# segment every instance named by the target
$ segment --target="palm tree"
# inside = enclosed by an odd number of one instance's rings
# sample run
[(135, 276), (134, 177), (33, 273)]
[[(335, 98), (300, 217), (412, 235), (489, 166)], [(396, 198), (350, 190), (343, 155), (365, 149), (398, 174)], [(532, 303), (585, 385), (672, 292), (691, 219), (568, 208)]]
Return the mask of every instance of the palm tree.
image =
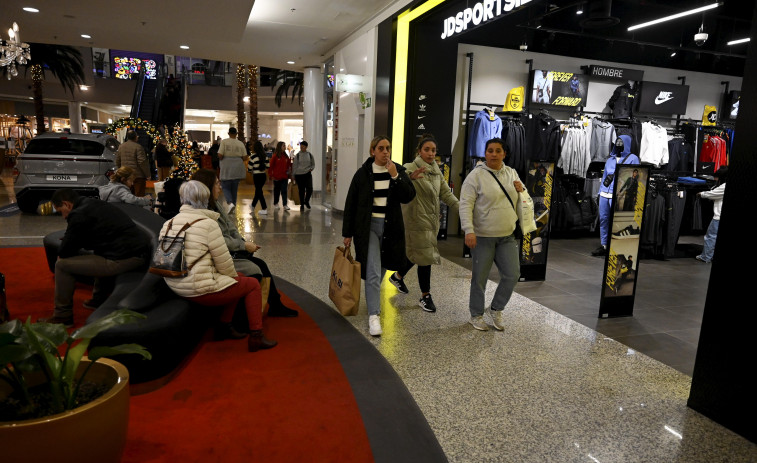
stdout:
[(293, 102), (296, 96), (298, 99), (298, 103), (302, 104), (302, 99), (304, 87), (304, 74), (299, 72), (286, 70), (275, 70), (271, 79), (271, 88), (276, 90), (275, 102), (278, 107), (281, 107), (282, 101), (282, 97), (288, 97), (288, 93), (291, 88), (292, 94), (291, 101)]
[(70, 46), (35, 43), (30, 43), (31, 58), (27, 64), (27, 70), (31, 70), (33, 96), (34, 102), (37, 127), (37, 134), (45, 133), (43, 97), (43, 85), (45, 70), (49, 71), (61, 84), (67, 90), (73, 95), (75, 87), (84, 83), (84, 73), (82, 56), (78, 49)]
[(247, 69), (249, 81), (250, 104), (249, 108), (250, 128), (250, 140), (255, 142), (258, 138), (258, 80), (258, 66), (248, 65)]

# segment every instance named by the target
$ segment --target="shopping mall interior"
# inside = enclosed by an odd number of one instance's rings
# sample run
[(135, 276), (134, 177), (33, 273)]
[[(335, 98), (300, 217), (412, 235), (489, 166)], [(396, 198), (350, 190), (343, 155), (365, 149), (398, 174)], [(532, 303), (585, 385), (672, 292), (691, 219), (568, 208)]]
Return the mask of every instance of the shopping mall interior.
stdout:
[[(188, 346), (164, 365), (157, 347), (151, 365), (126, 358), (131, 378), (128, 423), (115, 462), (211, 461), (690, 462), (757, 462), (751, 360), (751, 305), (741, 291), (751, 283), (743, 273), (743, 216), (755, 194), (749, 187), (757, 141), (746, 122), (754, 113), (757, 55), (749, 46), (755, 2), (691, 3), (651, 1), (499, 1), (417, 0), (277, 2), (273, 0), (227, 0), (212, 7), (138, 1), (126, 8), (109, 0), (96, 9), (40, 1), (9, 0), (3, 18), (23, 42), (75, 47), (83, 57), (84, 78), (71, 90), (60, 84), (49, 68), (44, 73), (44, 127), (56, 133), (109, 133), (123, 142), (128, 119), (141, 118), (146, 126), (174, 125), (205, 154), (215, 139), (238, 127), (241, 139), (257, 138), (269, 150), (282, 140), (294, 156), (303, 138), (314, 156), (312, 209), (291, 195), (276, 208), (271, 179), (262, 188), (268, 210), (255, 203), (252, 176), (241, 181), (233, 214), (240, 235), (261, 247), (254, 255), (267, 263), (282, 301), (298, 317), (264, 317), (265, 335), (280, 342), (274, 349), (248, 354), (244, 340), (214, 341), (210, 322), (194, 336), (174, 334)], [(496, 123), (523, 180), (545, 222), (521, 246), (521, 278), (504, 312), (504, 330), (478, 331), (471, 326), (468, 305), (473, 264), (455, 208), (441, 207), (438, 265), (432, 265), (431, 292), (438, 311), (429, 314), (418, 305), (421, 293), (414, 268), (406, 277), (409, 294), (400, 293), (386, 274), (380, 290), (382, 336), (370, 335), (364, 288), (356, 316), (341, 316), (329, 295), (329, 280), (336, 247), (342, 245), (345, 202), (353, 174), (366, 159), (372, 136), (389, 134), (395, 164), (412, 162), (418, 137), (434, 132), (439, 150), (437, 160), (454, 196), (481, 157), (473, 148), (480, 135), (479, 116)], [(0, 79), (0, 262), (11, 319), (51, 315), (55, 280), (42, 241), (67, 227), (64, 218), (41, 201), (35, 212), (21, 212), (17, 204), (18, 163), (38, 129), (31, 74), (20, 63), (15, 76), (0, 58), (7, 79)], [(610, 222), (608, 252), (595, 256), (603, 228), (599, 200), (606, 158), (595, 158), (592, 133), (627, 134), (640, 161), (643, 220), (619, 205)], [(721, 165), (730, 167), (727, 198), (713, 262), (698, 261), (714, 210), (699, 194), (718, 186), (714, 174)], [(143, 113), (151, 71), (161, 89), (172, 78), (182, 83), (179, 110), (171, 115), (160, 93)], [(608, 291), (616, 250), (635, 255), (630, 279)], [(87, 281), (76, 285), (74, 330), (93, 322), (93, 312), (81, 306), (93, 289)], [(617, 91), (628, 85), (637, 92), (632, 115), (617, 115)], [(541, 166), (549, 173), (549, 187), (536, 195), (530, 187)], [(699, 11), (631, 32), (627, 28), (701, 7)], [(490, 303), (501, 275), (493, 265), (485, 295)], [(147, 181), (147, 193), (157, 198), (164, 184), (156, 177)], [(16, 447), (7, 426), (0, 421), (0, 443)], [(716, 140), (722, 141), (722, 157), (704, 158)], [(653, 124), (664, 141), (656, 145), (646, 137)], [(622, 234), (638, 218), (641, 237)], [(677, 145), (683, 146), (680, 167), (672, 167)], [(115, 290), (109, 300), (114, 306), (127, 297)], [(119, 11), (118, 21), (104, 20), (104, 11)], [(666, 212), (649, 216), (655, 199)], [(649, 156), (661, 144), (665, 161)], [(543, 133), (553, 129), (556, 137), (549, 146)], [(520, 104), (507, 108), (520, 86)], [(578, 169), (573, 161), (586, 154), (586, 162)], [(681, 104), (660, 112), (657, 104)], [(538, 89), (549, 82), (549, 96)]]

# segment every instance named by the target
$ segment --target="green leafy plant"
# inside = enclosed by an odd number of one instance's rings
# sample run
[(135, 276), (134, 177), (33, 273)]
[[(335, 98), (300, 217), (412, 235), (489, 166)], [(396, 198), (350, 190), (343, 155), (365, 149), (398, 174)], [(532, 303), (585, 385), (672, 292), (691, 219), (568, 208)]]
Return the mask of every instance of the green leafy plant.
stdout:
[[(50, 399), (49, 410), (51, 414), (73, 409), (82, 404), (77, 401), (83, 383), (89, 370), (99, 358), (122, 354), (137, 354), (147, 359), (151, 359), (150, 353), (142, 346), (135, 344), (127, 344), (111, 347), (105, 346), (93, 348), (87, 352), (90, 342), (98, 333), (118, 325), (134, 322), (139, 319), (145, 319), (145, 315), (128, 310), (117, 310), (91, 324), (82, 327), (69, 334), (62, 324), (34, 323), (29, 319), (24, 323), (14, 320), (0, 325), (0, 378), (11, 385), (20, 401), (18, 416), (34, 415), (41, 406), (30, 392), (29, 375), (42, 373), (49, 390)], [(77, 378), (76, 373), (86, 352), (91, 361), (82, 374)]]

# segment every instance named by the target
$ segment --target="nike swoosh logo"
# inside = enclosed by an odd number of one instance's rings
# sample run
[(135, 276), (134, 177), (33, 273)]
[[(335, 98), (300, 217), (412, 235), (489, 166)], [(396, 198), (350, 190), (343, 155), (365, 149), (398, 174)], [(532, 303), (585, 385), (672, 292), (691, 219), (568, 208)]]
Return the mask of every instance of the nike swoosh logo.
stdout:
[(674, 97), (670, 96), (672, 97), (668, 97), (661, 99), (659, 97), (655, 98), (655, 104), (658, 105), (662, 104), (674, 98)]
[(425, 115), (423, 116), (417, 116), (418, 119), (421, 119), (427, 117)]

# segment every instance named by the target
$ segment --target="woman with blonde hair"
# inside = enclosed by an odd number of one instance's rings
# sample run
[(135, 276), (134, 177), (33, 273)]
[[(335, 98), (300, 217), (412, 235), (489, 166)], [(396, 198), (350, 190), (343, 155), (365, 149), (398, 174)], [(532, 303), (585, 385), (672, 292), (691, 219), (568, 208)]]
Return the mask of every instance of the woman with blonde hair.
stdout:
[(115, 171), (110, 178), (109, 183), (98, 188), (100, 199), (106, 202), (117, 203), (124, 203), (138, 205), (136, 206), (150, 207), (153, 201), (151, 195), (143, 197), (138, 197), (131, 193), (131, 189), (135, 179), (135, 170), (127, 166), (122, 166)]

